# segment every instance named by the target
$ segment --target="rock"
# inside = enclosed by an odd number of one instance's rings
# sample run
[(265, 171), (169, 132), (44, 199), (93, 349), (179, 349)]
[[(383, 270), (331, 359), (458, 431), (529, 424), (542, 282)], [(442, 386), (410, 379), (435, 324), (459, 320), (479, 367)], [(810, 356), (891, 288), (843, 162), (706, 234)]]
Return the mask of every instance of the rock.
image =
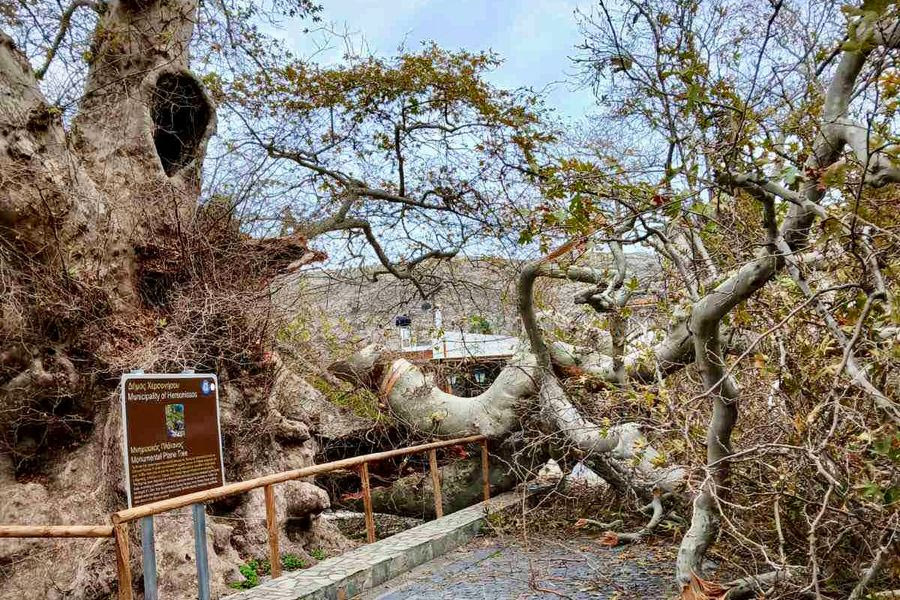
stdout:
[(586, 466), (583, 462), (579, 461), (565, 479), (565, 485), (567, 490), (574, 491), (587, 491), (602, 492), (608, 488), (608, 483), (592, 470)]
[(541, 468), (538, 472), (535, 479), (536, 483), (546, 483), (551, 484), (559, 482), (562, 479), (563, 475), (562, 471), (557, 462), (551, 458)]

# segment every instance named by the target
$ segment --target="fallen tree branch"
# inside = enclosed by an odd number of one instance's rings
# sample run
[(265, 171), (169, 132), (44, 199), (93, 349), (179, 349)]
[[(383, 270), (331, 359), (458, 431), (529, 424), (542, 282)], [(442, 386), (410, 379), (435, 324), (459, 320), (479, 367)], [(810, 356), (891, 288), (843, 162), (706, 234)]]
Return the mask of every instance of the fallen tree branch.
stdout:
[(662, 521), (664, 514), (664, 510), (661, 497), (659, 490), (655, 490), (650, 505), (653, 509), (653, 513), (648, 523), (641, 529), (635, 532), (615, 532), (610, 528), (604, 541), (610, 542), (615, 541), (615, 544), (607, 544), (610, 545), (618, 545), (632, 543), (639, 541), (651, 533)]
[(857, 584), (848, 597), (848, 600), (860, 600), (871, 581), (880, 571), (889, 557), (893, 556), (891, 551), (895, 545), (895, 533), (892, 531), (886, 543), (881, 546), (876, 553), (871, 565), (865, 571)]
[(788, 581), (796, 577), (796, 570), (792, 569), (783, 569), (766, 573), (746, 577), (732, 581), (726, 584), (728, 590), (725, 595), (723, 600), (742, 600), (753, 597), (758, 597), (765, 594), (767, 589), (780, 583)]
[[(513, 357), (490, 387), (480, 395), (468, 398), (453, 395), (439, 389), (421, 369), (403, 358), (394, 359), (383, 349), (375, 345), (364, 348), (347, 359), (332, 364), (328, 369), (341, 380), (380, 392), (395, 417), (411, 429), (431, 435), (457, 437), (463, 435), (479, 434), (496, 438), (508, 434), (517, 422), (516, 408), (521, 399), (533, 396), (537, 392), (538, 368), (533, 353), (522, 352)], [(393, 375), (393, 381), (386, 385)]]

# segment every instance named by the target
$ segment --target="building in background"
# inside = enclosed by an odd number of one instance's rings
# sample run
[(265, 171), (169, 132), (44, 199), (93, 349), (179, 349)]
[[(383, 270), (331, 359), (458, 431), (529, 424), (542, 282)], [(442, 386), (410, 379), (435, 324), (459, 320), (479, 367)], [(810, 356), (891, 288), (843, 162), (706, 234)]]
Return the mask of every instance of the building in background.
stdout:
[(514, 336), (456, 331), (443, 331), (439, 324), (441, 320), (440, 309), (436, 307), (434, 313), (435, 326), (433, 330), (434, 334), (427, 344), (416, 344), (409, 333), (412, 328), (411, 319), (406, 315), (396, 316), (395, 321), (398, 330), (397, 347), (403, 357), (433, 373), (437, 384), (445, 391), (456, 395), (468, 397), (478, 395), (491, 385), (507, 361), (511, 358), (518, 348), (520, 340)]

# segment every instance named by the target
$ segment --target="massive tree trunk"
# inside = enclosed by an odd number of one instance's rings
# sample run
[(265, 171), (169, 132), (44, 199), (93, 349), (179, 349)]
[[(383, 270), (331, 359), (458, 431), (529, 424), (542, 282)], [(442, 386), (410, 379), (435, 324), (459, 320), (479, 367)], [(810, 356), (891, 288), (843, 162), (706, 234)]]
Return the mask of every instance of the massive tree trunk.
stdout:
[[(265, 285), (272, 276), (313, 257), (301, 236), (265, 241), (251, 240), (237, 232), (226, 209), (199, 207), (200, 169), (208, 140), (216, 128), (216, 110), (198, 78), (189, 71), (188, 48), (196, 18), (197, 0), (115, 0), (104, 4), (96, 27), (84, 95), (69, 128), (43, 96), (31, 67), (6, 34), (0, 33), (0, 435), (0, 473), (5, 499), (0, 505), (0, 523), (99, 523), (124, 504), (117, 377), (123, 370), (215, 369), (223, 378), (223, 420), (235, 427), (225, 427), (229, 479), (311, 463), (315, 447), (304, 425), (269, 409), (280, 393), (271, 386), (275, 369), (266, 358), (265, 337), (252, 306), (266, 299)], [(7, 541), (0, 549), (0, 562), (25, 558), (33, 548), (83, 556), (50, 569), (54, 561), (22, 562), (15, 577), (0, 581), (0, 597), (46, 598), (50, 589), (62, 589), (68, 598), (105, 597), (115, 586), (114, 561), (108, 544), (66, 541), (67, 546)], [(214, 589), (225, 590), (225, 577), (240, 560), (234, 549), (262, 553), (262, 544), (240, 528), (215, 523)], [(186, 570), (193, 552), (174, 531), (185, 524), (166, 519), (158, 525), (162, 569)], [(279, 499), (285, 518), (328, 506), (319, 493), (286, 486)], [(235, 443), (246, 431), (247, 414), (268, 416), (251, 445)], [(172, 598), (191, 597), (190, 576), (163, 594)], [(42, 483), (21, 483), (22, 476)]]
[[(97, 355), (111, 350), (102, 344), (140, 342), (144, 332), (138, 320), (147, 309), (165, 305), (166, 277), (184, 249), (186, 232), (198, 209), (199, 170), (208, 137), (215, 131), (215, 110), (198, 81), (187, 70), (187, 46), (196, 9), (195, 2), (115, 2), (109, 6), (97, 25), (96, 53), (89, 72), (84, 98), (70, 129), (66, 132), (58, 111), (47, 103), (27, 62), (5, 35), (0, 46), (0, 76), (4, 93), (0, 162), (4, 175), (0, 204), (4, 268), (10, 273), (3, 298), (5, 351), (3, 358), (5, 407), (14, 396), (24, 403), (35, 403), (48, 394), (82, 396), (92, 384), (83, 368)], [(178, 169), (166, 162), (177, 154)], [(97, 331), (99, 324), (114, 330)]]

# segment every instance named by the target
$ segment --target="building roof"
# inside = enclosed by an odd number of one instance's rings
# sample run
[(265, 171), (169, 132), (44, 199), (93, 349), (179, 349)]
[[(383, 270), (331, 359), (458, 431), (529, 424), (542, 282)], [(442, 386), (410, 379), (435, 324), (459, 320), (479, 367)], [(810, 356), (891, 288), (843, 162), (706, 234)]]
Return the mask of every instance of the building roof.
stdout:
[(507, 358), (513, 355), (518, 348), (520, 341), (517, 337), (504, 335), (497, 335), (454, 332), (444, 332), (441, 336), (433, 341), (431, 346), (433, 360), (476, 358)]

